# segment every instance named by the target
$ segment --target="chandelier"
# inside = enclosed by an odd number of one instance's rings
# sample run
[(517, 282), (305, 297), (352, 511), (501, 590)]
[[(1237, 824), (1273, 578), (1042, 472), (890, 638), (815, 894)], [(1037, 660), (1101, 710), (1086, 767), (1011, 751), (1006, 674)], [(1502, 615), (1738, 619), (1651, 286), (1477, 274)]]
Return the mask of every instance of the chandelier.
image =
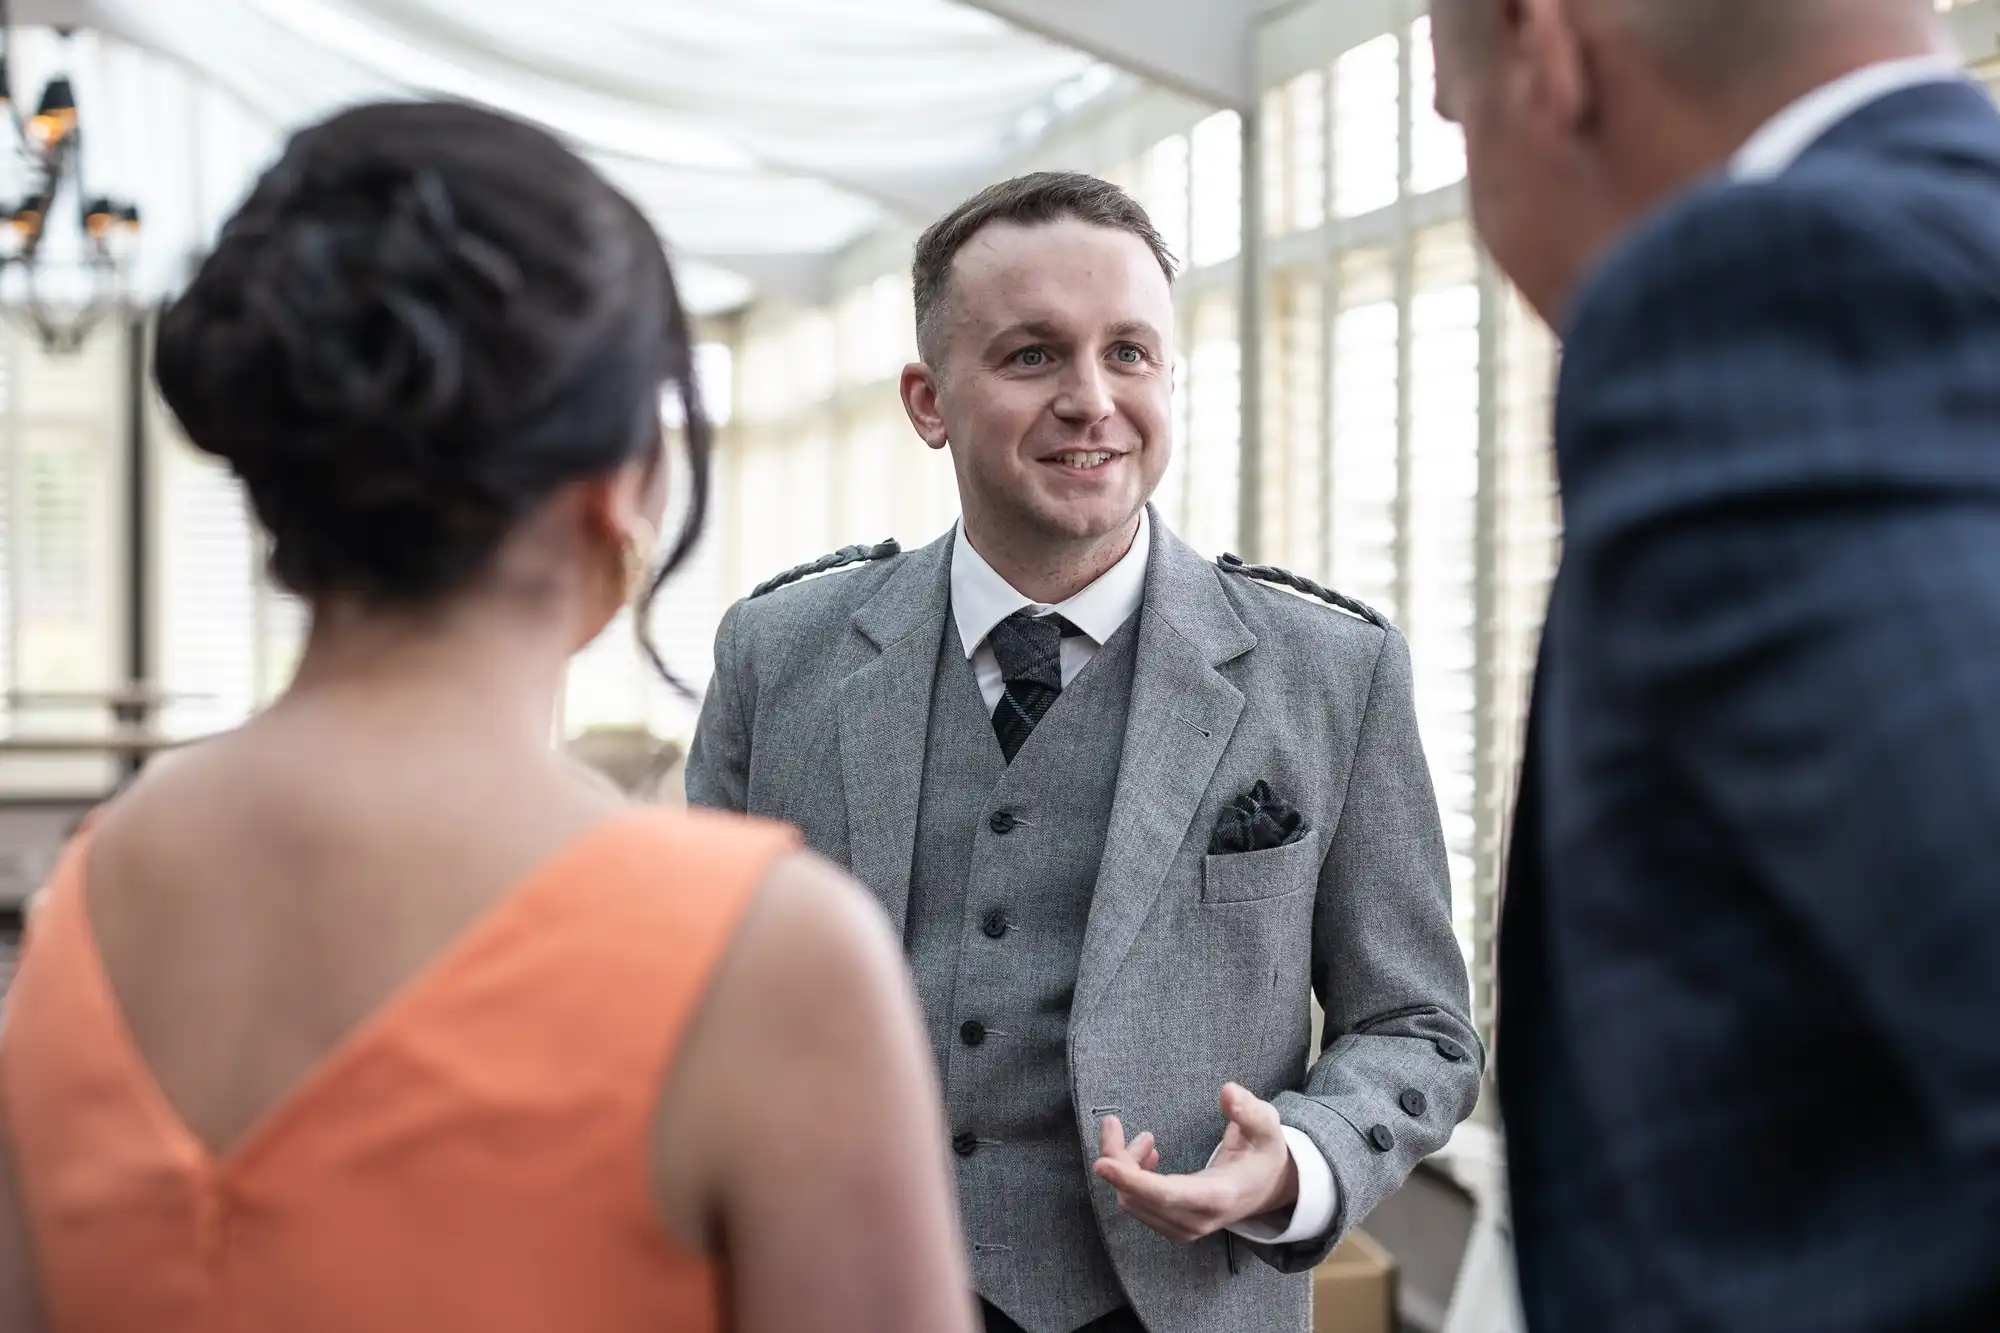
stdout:
[[(13, 30), (6, 0), (0, 0), (0, 107), (14, 139), (14, 156), (22, 169), (8, 174), (26, 181), (16, 198), (0, 191), (0, 313), (28, 330), (52, 353), (76, 352), (105, 318), (126, 309), (125, 278), (137, 241), (140, 217), (136, 204), (89, 192), (83, 177), (79, 112), (71, 79), (65, 71), (48, 78), (31, 117), (23, 116), (12, 87)], [(58, 29), (66, 67), (71, 29)]]

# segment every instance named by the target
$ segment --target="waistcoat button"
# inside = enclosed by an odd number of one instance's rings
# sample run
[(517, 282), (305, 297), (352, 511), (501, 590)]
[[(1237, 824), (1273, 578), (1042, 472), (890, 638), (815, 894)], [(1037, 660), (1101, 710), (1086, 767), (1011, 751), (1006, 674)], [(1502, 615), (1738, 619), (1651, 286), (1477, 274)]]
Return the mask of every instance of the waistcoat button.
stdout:
[(1404, 1112), (1413, 1117), (1421, 1117), (1427, 1109), (1427, 1102), (1421, 1091), (1411, 1088), (1403, 1091), (1399, 1097), (1399, 1103)]
[(983, 933), (988, 937), (996, 940), (1005, 936), (1009, 928), (1006, 916), (1000, 911), (996, 910), (987, 916), (983, 925)]
[(982, 1045), (986, 1038), (987, 1032), (982, 1023), (977, 1020), (968, 1020), (961, 1025), (960, 1034), (962, 1040), (968, 1047), (976, 1047)]
[(989, 826), (996, 835), (1005, 836), (1013, 831), (1018, 822), (1014, 814), (1010, 811), (1002, 809), (993, 813), (989, 820)]
[(978, 1147), (976, 1136), (969, 1132), (962, 1132), (955, 1137), (952, 1144), (954, 1152), (961, 1157), (969, 1157), (975, 1153)]
[(1390, 1152), (1395, 1146), (1396, 1141), (1392, 1132), (1385, 1125), (1377, 1124), (1368, 1131), (1368, 1138), (1372, 1146), (1382, 1153)]

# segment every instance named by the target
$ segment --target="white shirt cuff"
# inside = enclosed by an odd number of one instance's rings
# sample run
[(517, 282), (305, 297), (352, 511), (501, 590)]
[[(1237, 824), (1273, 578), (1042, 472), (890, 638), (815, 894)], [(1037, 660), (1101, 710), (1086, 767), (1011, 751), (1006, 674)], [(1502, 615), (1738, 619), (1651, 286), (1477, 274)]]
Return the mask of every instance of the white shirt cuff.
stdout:
[(1291, 1125), (1281, 1126), (1298, 1175), (1298, 1195), (1289, 1217), (1280, 1211), (1241, 1221), (1227, 1230), (1257, 1244), (1282, 1245), (1313, 1241), (1325, 1236), (1334, 1223), (1338, 1194), (1331, 1169), (1323, 1155), (1305, 1133)]

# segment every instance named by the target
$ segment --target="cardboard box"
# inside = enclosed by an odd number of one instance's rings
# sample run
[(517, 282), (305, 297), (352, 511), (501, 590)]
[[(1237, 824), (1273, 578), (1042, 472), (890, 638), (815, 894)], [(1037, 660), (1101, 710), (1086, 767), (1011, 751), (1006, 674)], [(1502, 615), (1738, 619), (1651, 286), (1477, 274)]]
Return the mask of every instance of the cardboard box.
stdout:
[(1313, 1333), (1396, 1333), (1396, 1268), (1388, 1251), (1362, 1231), (1352, 1232), (1313, 1275)]

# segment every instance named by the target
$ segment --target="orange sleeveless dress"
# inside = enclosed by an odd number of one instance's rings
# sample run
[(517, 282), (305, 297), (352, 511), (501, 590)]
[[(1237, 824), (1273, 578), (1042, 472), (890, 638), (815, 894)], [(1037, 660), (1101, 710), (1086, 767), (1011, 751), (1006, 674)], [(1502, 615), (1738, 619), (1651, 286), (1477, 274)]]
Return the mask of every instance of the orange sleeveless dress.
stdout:
[(668, 1236), (648, 1189), (652, 1116), (673, 1056), (760, 881), (798, 842), (789, 830), (710, 814), (645, 812), (592, 830), (537, 870), (342, 1042), (228, 1154), (214, 1159), (178, 1119), (137, 1054), (101, 967), (84, 905), (81, 837), (58, 869), (28, 942), (0, 1036), (0, 1093), (46, 1308), (54, 1333), (701, 1333), (722, 1328), (718, 1273), (708, 1259), (681, 1250)]

